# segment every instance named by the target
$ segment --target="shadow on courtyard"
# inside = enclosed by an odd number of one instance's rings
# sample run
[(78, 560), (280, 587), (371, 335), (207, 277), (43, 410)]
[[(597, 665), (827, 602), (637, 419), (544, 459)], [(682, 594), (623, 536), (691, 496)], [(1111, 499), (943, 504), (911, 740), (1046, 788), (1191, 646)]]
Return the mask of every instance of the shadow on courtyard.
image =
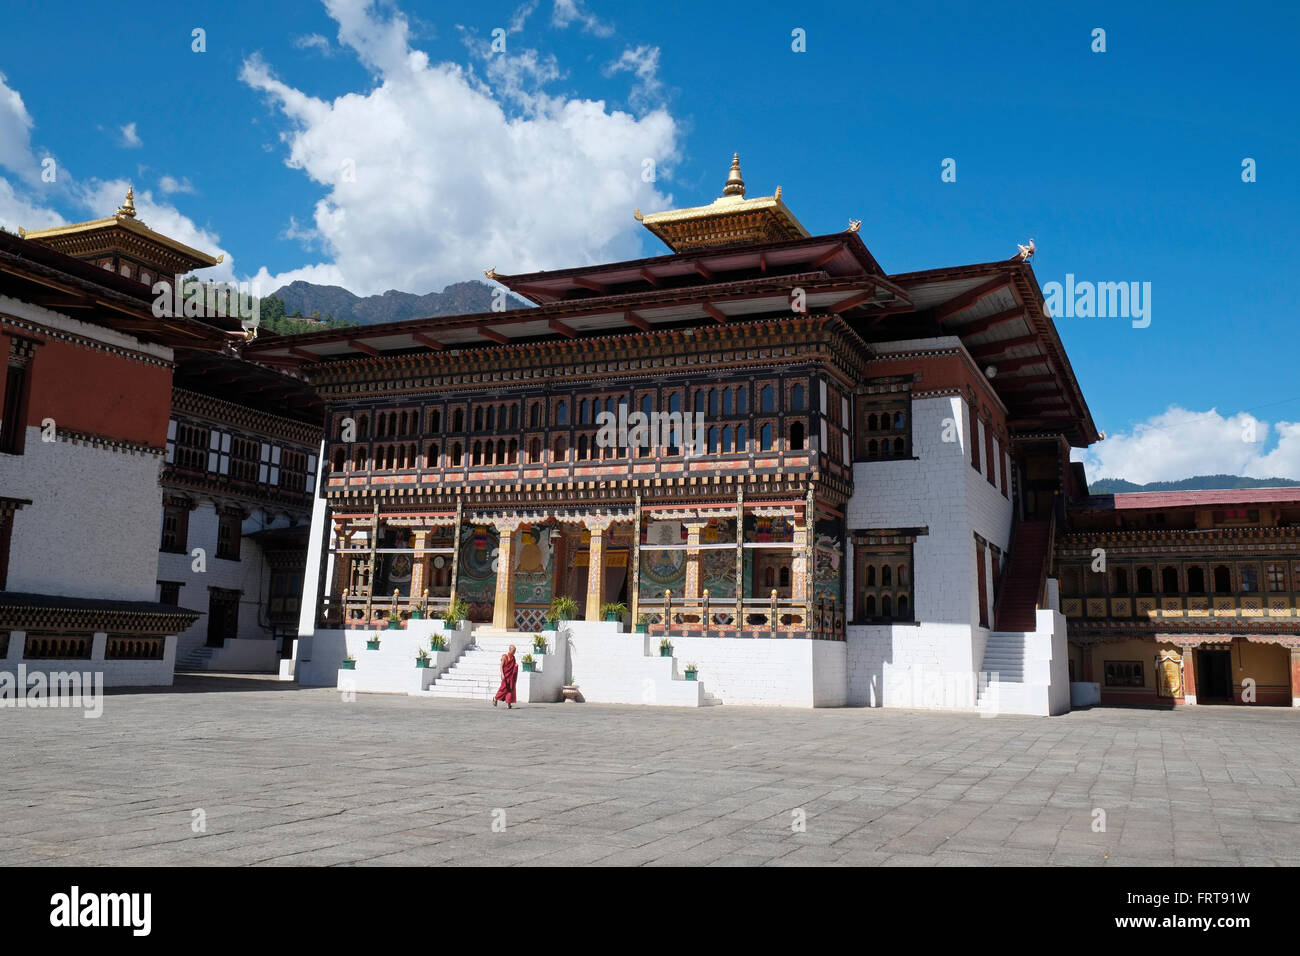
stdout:
[(176, 672), (172, 686), (124, 686), (104, 688), (104, 694), (113, 696), (188, 693), (218, 693), (311, 690), (293, 681), (285, 681), (272, 674), (205, 672)]

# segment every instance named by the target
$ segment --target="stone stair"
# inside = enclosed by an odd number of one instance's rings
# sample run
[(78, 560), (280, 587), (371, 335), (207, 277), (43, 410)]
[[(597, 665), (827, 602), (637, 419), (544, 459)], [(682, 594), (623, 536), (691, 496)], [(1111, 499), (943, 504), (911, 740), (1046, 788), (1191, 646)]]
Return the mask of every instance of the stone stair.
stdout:
[(512, 643), (516, 646), (516, 659), (521, 665), (525, 654), (533, 653), (533, 633), (505, 631), (489, 627), (476, 627), (473, 633), (474, 641), (456, 662), (437, 678), (426, 693), (434, 697), (488, 701), (492, 699), (500, 684), (500, 658)]
[(990, 633), (986, 645), (977, 692), (976, 709), (993, 712), (1002, 711), (1021, 712), (1021, 706), (1028, 697), (1028, 688), (1025, 682), (1028, 635), (1023, 632), (995, 631)]
[(201, 645), (192, 648), (183, 655), (177, 657), (175, 663), (175, 670), (182, 671), (206, 670), (210, 667), (211, 661), (217, 649), (207, 645)]

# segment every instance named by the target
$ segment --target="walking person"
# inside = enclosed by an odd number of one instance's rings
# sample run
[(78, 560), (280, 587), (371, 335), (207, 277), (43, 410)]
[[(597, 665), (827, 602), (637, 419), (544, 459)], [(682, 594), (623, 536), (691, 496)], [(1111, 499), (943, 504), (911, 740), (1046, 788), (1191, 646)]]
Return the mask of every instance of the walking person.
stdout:
[(518, 665), (515, 659), (516, 646), (511, 644), (507, 653), (502, 655), (500, 668), (502, 678), (500, 686), (493, 700), (494, 708), (502, 699), (507, 703), (508, 709), (512, 709), (516, 698), (516, 685), (518, 670)]

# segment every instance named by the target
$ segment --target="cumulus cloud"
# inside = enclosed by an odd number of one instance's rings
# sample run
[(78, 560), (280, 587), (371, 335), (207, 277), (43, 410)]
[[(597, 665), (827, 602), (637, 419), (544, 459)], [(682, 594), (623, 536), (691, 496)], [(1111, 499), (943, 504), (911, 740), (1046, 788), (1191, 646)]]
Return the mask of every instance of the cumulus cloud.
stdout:
[(640, 177), (644, 159), (652, 158), (660, 171), (670, 168), (678, 153), (678, 125), (663, 107), (634, 114), (607, 108), (605, 101), (547, 95), (539, 86), (559, 74), (554, 60), (529, 51), (488, 63), (483, 76), (452, 62), (435, 63), (411, 46), (406, 18), (396, 9), (384, 16), (364, 0), (326, 0), (327, 12), (339, 23), (339, 42), (377, 76), (374, 87), (325, 101), (291, 85), (257, 55), (243, 62), (241, 80), (264, 95), (285, 120), (286, 163), (324, 188), (313, 212), (314, 230), (329, 259), (275, 276), (258, 273), (271, 287), (295, 279), (343, 285), (361, 295), (397, 289), (423, 293), (481, 273), (485, 267), (517, 272), (634, 256), (641, 250), (632, 208), (666, 208), (672, 200)]
[(9, 86), (4, 74), (0, 73), (0, 165), (29, 182), (39, 180), (39, 165), (32, 152), (30, 138), (33, 122), (20, 94)]
[(127, 148), (138, 148), (142, 146), (142, 141), (137, 132), (137, 124), (132, 122), (120, 127), (120, 132), (123, 146)]
[(601, 21), (595, 16), (587, 12), (579, 0), (555, 0), (552, 15), (552, 24), (557, 27), (563, 29), (576, 22), (580, 25), (583, 30), (599, 37), (607, 37), (613, 34), (613, 27)]
[(166, 195), (178, 193), (191, 194), (195, 192), (193, 185), (187, 177), (183, 177), (178, 179), (169, 175), (163, 175), (159, 181), (159, 188), (162, 193)]
[(1084, 461), (1088, 479), (1121, 478), (1140, 484), (1211, 474), (1225, 474), (1259, 478), (1281, 478), (1300, 479), (1300, 423), (1280, 421), (1273, 425), (1245, 412), (1225, 416), (1216, 409), (1200, 412), (1173, 406), (1126, 432), (1115, 433), (1085, 451), (1075, 451), (1074, 459)]

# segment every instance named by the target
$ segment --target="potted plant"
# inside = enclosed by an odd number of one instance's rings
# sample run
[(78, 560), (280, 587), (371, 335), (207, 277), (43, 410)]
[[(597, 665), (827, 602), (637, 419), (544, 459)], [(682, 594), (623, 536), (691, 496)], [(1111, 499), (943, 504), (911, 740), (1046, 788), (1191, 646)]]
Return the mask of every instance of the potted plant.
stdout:
[(437, 652), (442, 652), (446, 651), (448, 647), (446, 637), (442, 634), (433, 634), (430, 638), (430, 650)]
[(606, 622), (617, 622), (621, 620), (622, 615), (626, 614), (628, 610), (626, 604), (619, 602), (612, 602), (603, 605), (602, 610), (603, 617)]
[(660, 653), (661, 657), (673, 657), (673, 647), (669, 637), (663, 637), (660, 642)]
[(349, 653), (343, 660), (341, 664), (341, 669), (350, 670), (355, 670), (356, 661), (354, 657)]
[(418, 653), (416, 661), (416, 668), (429, 668), (430, 657), (427, 651), (421, 648)]
[(415, 620), (422, 620), (424, 617), (424, 607), (427, 606), (428, 596), (427, 588), (423, 593), (423, 600), (422, 604), (412, 607), (410, 614), (410, 619)]
[(378, 650), (380, 646), (380, 636), (378, 632), (371, 638), (367, 639), (366, 644), (366, 648), (369, 650)]
[(567, 702), (580, 702), (580, 693), (579, 688), (576, 682), (571, 682), (562, 686), (563, 701)]
[(545, 638), (542, 634), (535, 634), (533, 638), (533, 643), (534, 651), (540, 655), (544, 655), (547, 651), (547, 642)]
[(648, 626), (649, 622), (647, 614), (640, 614), (635, 625), (635, 633), (644, 634), (648, 632)]
[(401, 625), (399, 614), (395, 613), (388, 618), (387, 629), (392, 630), (400, 629)]
[(557, 629), (558, 616), (554, 610), (548, 610), (543, 628), (543, 632), (555, 632)]
[(579, 609), (576, 601), (572, 598), (566, 595), (560, 595), (553, 599), (550, 610), (557, 621), (563, 621), (572, 620), (578, 613)]
[(521, 659), (522, 668), (524, 672), (535, 672), (535, 660), (531, 654), (525, 654)]
[(462, 621), (468, 617), (469, 609), (467, 603), (458, 598), (449, 603), (443, 619), (444, 627), (449, 630), (455, 630), (459, 628)]
[(696, 663), (688, 663), (685, 669), (685, 679), (688, 681), (696, 681), (698, 670)]

